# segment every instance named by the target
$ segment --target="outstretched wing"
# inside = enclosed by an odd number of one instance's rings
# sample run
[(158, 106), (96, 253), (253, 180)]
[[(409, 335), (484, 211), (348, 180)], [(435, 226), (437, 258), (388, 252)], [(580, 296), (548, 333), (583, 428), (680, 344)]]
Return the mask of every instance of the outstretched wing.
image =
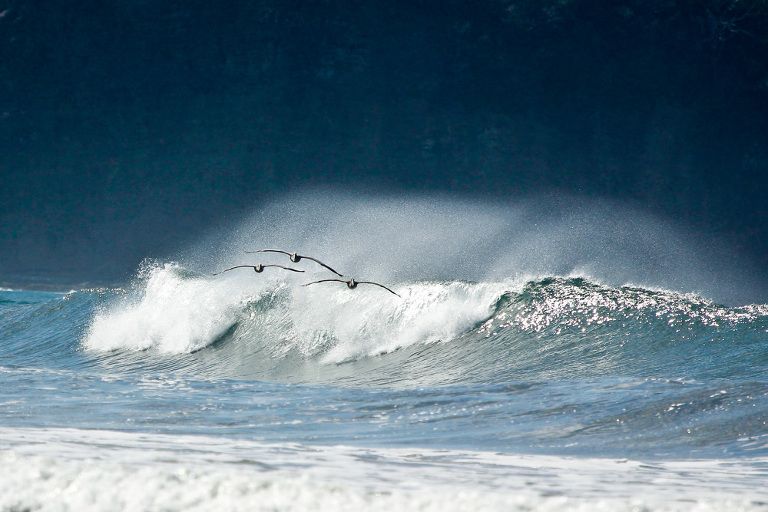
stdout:
[(322, 279), (324, 280), (320, 280), (304, 284), (303, 286), (308, 286), (312, 284), (322, 283), (323, 282), (341, 282), (346, 283), (346, 281), (339, 279)]
[[(382, 288), (399, 297), (400, 295), (383, 285), (379, 283), (367, 281), (356, 281), (356, 284), (370, 284), (378, 286)], [(325, 282), (340, 282), (344, 283), (349, 284), (349, 282), (342, 279), (324, 279), (304, 284), (303, 286), (308, 286), (314, 284)]]
[(285, 251), (268, 249), (268, 250), (245, 251), (245, 253), (256, 253), (269, 252), (280, 253), (285, 254), (290, 256), (291, 253), (289, 253)]
[(301, 270), (283, 266), (281, 265), (273, 264), (269, 264), (267, 265), (262, 265), (265, 267), (276, 267), (284, 269), (289, 271), (302, 273), (306, 271), (302, 270)]
[(341, 277), (343, 276), (343, 275), (324, 263), (317, 259), (312, 257), (306, 256), (301, 255), (301, 258), (305, 258), (314, 261), (332, 272), (337, 275)]
[(367, 281), (357, 281), (357, 284), (370, 284), (378, 286), (382, 288), (399, 297), (401, 297), (397, 293), (385, 286), (379, 283)]
[[(255, 270), (258, 268), (254, 265), (239, 265), (223, 270), (220, 272), (211, 275), (218, 275), (225, 272), (235, 269), (240, 268), (251, 268)], [(305, 271), (274, 264), (270, 264), (268, 265), (262, 265), (263, 268), (270, 267), (276, 267), (280, 268), (294, 272), (299, 272), (303, 273)]]
[(254, 265), (236, 265), (238, 266), (231, 267), (221, 271), (221, 272), (211, 274), (213, 275), (218, 275), (223, 273), (229, 271), (239, 268), (252, 268), (256, 269)]
[[(343, 275), (328, 265), (317, 259), (313, 257), (302, 255), (296, 254), (297, 259), (301, 259), (303, 258), (311, 260), (317, 263), (340, 277), (343, 277)], [(262, 253), (266, 252), (279, 253), (285, 254), (292, 257), (292, 253), (285, 251), (281, 250), (267, 249), (268, 250), (244, 251), (247, 253)]]

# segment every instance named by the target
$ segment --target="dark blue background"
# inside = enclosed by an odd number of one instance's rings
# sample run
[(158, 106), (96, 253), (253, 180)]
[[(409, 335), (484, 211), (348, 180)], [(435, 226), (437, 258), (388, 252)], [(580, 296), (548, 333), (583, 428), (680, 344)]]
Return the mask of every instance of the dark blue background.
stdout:
[(206, 228), (250, 212), (265, 199), (288, 191), (321, 185), (378, 192), (435, 191), (482, 198), (511, 199), (545, 191), (618, 199), (663, 215), (724, 240), (761, 266), (768, 262), (767, 186), (768, 146), (768, 5), (760, 1), (561, 0), (259, 1), (139, 0), (5, 0), (0, 8), (0, 282), (49, 279), (120, 281), (128, 277), (141, 259), (174, 250)]

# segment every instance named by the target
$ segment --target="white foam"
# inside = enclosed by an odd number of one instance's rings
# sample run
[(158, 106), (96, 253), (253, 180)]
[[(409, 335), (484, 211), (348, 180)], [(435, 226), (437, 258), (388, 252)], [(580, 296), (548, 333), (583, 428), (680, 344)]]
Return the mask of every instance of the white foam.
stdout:
[(424, 449), (385, 449), (269, 444), (219, 437), (183, 436), (62, 429), (0, 429), (0, 510), (82, 511), (87, 510), (182, 510), (271, 510), (302, 511), (419, 510), (447, 512), (484, 510), (609, 511), (740, 511), (763, 510), (768, 494), (764, 484), (768, 471), (768, 459), (666, 461), (650, 463), (630, 460), (575, 458)]
[(106, 351), (118, 349), (137, 350), (155, 348), (163, 352), (176, 353), (192, 352), (208, 345), (224, 334), (237, 320), (243, 308), (243, 303), (258, 297), (261, 292), (272, 283), (269, 278), (265, 280), (250, 280), (251, 275), (223, 276), (219, 279), (210, 279), (202, 276), (194, 277), (184, 276), (181, 268), (175, 264), (167, 264), (149, 269), (137, 292), (128, 295), (95, 315), (83, 343), (87, 349)]
[(324, 362), (339, 362), (389, 352), (416, 344), (428, 344), (455, 339), (489, 317), (497, 300), (511, 285), (507, 283), (420, 282), (397, 285), (398, 298), (374, 289), (352, 293), (344, 288), (331, 291), (312, 290), (298, 297), (295, 307), (297, 311), (296, 324), (303, 336), (310, 336), (312, 332), (325, 334), (335, 340), (334, 346), (324, 357)]
[[(376, 286), (362, 284), (350, 291), (343, 283), (321, 283), (307, 287), (301, 286), (302, 281), (284, 271), (267, 278), (244, 271), (238, 275), (231, 273), (213, 278), (192, 275), (175, 263), (150, 268), (137, 290), (96, 314), (84, 339), (85, 348), (92, 350), (142, 350), (153, 348), (165, 353), (186, 353), (201, 349), (213, 342), (238, 322), (240, 336), (271, 344), (273, 355), (279, 356), (287, 350), (294, 349), (308, 357), (323, 354), (323, 362), (332, 363), (389, 352), (415, 344), (425, 344), (452, 340), (489, 317), (496, 302), (502, 294), (521, 283), (415, 282), (391, 285), (397, 289), (400, 298)], [(263, 294), (273, 294), (283, 289), (280, 299), (254, 311), (247, 308)]]

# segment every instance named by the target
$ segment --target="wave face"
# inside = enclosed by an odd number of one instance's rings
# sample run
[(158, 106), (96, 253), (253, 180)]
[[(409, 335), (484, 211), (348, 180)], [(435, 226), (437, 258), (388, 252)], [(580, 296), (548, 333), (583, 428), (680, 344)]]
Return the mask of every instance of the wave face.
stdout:
[(548, 278), (525, 282), (406, 281), (393, 286), (399, 297), (376, 287), (349, 289), (342, 283), (320, 283), (308, 287), (299, 279), (277, 269), (269, 276), (256, 276), (248, 269), (240, 269), (221, 276), (202, 276), (173, 263), (148, 268), (142, 286), (132, 293), (118, 295), (94, 315), (81, 345), (97, 358), (122, 364), (113, 354), (131, 354), (131, 364), (165, 359), (170, 369), (213, 376), (295, 382), (397, 387), (412, 386), (491, 384), (513, 381), (545, 381), (613, 376), (686, 379), (761, 378), (768, 362), (765, 334), (768, 330), (768, 306), (724, 307), (691, 295), (629, 287), (611, 288), (580, 278)]

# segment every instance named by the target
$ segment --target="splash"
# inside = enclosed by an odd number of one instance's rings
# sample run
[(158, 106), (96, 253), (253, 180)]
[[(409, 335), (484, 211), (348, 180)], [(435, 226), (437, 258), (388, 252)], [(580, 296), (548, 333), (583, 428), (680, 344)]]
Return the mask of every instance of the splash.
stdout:
[(101, 311), (94, 316), (84, 342), (87, 349), (106, 351), (119, 349), (136, 350), (156, 349), (162, 352), (181, 353), (195, 351), (208, 345), (224, 334), (237, 320), (242, 304), (260, 293), (260, 287), (245, 287), (237, 281), (231, 279), (214, 281), (204, 277), (191, 275), (177, 264), (168, 263), (154, 266), (143, 271), (136, 290)]

